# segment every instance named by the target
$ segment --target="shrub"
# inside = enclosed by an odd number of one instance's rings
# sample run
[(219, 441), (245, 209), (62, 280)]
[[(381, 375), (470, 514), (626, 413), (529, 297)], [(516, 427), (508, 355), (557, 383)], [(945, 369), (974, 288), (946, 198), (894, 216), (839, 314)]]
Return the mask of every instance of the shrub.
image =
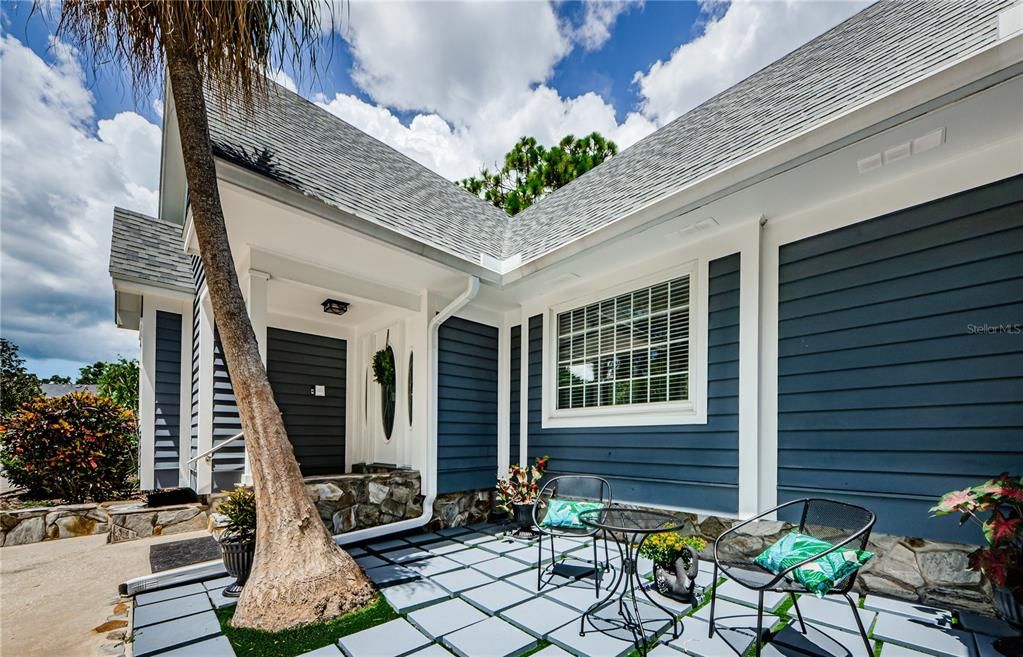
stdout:
[(30, 496), (42, 498), (58, 498), (75, 504), (86, 500), (105, 501), (129, 488), (135, 462), (136, 426), (134, 414), (108, 399), (86, 392), (76, 392), (55, 398), (40, 398), (28, 403), (10, 415), (0, 429), (0, 458), (8, 478), (14, 485), (27, 488)]
[(242, 542), (254, 539), (256, 526), (256, 508), (254, 492), (252, 488), (239, 485), (232, 491), (227, 496), (217, 507), (217, 513), (227, 516), (228, 522), (221, 539)]

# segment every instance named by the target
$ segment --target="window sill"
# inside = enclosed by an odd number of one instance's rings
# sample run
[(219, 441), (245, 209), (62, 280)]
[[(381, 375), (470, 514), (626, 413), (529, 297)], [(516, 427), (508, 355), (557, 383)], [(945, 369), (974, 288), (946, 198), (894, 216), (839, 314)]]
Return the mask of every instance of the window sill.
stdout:
[(588, 428), (654, 426), (689, 425), (707, 424), (706, 413), (700, 413), (691, 408), (685, 409), (674, 409), (646, 410), (621, 411), (602, 413), (557, 413), (543, 417), (541, 424), (542, 429), (555, 428)]

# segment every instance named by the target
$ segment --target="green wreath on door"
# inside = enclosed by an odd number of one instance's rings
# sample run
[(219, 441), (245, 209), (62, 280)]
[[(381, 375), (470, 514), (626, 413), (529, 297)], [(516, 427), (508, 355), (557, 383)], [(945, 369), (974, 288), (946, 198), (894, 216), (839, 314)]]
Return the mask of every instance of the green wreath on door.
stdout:
[(396, 381), (395, 356), (392, 347), (388, 344), (374, 354), (372, 364), (374, 379), (381, 387), (381, 414), (385, 436), (389, 441), (393, 431), (395, 417), (396, 397)]

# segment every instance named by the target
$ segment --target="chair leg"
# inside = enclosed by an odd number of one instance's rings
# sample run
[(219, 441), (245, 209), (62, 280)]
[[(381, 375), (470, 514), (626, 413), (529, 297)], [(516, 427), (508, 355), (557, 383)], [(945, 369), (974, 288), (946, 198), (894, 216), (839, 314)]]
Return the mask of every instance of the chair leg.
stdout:
[(843, 595), (846, 599), (852, 611), (859, 632), (864, 644), (868, 657), (872, 656), (874, 654), (872, 649), (860, 616), (856, 604), (848, 593), (844, 593)]
[(755, 637), (756, 645), (756, 651), (755, 653), (756, 657), (760, 657), (761, 653), (763, 613), (763, 598), (764, 594), (763, 591), (758, 591), (757, 629)]
[(805, 635), (807, 631), (804, 621), (798, 606), (797, 599), (794, 593), (790, 592), (789, 594), (793, 604), (793, 608), (795, 609), (797, 618), (800, 624), (801, 632)]
[(542, 590), (542, 574), (544, 569), (543, 550), (543, 534), (540, 534), (537, 543), (538, 552), (537, 569), (537, 591)]
[(711, 592), (710, 617), (709, 624), (708, 638), (713, 638), (714, 632), (715, 605), (716, 603), (716, 585), (718, 578), (718, 566), (716, 562), (713, 571), (713, 576)]
[(600, 591), (600, 573), (597, 554), (597, 545), (596, 538), (592, 537), (593, 559), (593, 563), (594, 571), (593, 571), (595, 590), (595, 597), (599, 597)]

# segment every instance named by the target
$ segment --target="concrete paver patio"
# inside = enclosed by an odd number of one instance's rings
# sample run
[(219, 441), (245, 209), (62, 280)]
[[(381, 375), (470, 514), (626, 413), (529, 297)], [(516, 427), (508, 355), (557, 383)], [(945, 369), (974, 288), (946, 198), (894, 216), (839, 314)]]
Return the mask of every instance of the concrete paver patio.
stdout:
[[(574, 581), (561, 578), (537, 592), (535, 570), (507, 554), (536, 554), (535, 546), (511, 546), (497, 525), (481, 525), (367, 544), (361, 561), (376, 564), (369, 574), (400, 573), (401, 578), (377, 577), (383, 596), (403, 618), (349, 636), (303, 657), (387, 657), (457, 655), (464, 657), (516, 657), (543, 645), (539, 657), (622, 657), (633, 652), (630, 636), (614, 630), (613, 636), (592, 632), (578, 636), (581, 613), (597, 599), (592, 579)], [(952, 627), (950, 612), (868, 595), (858, 611), (882, 657), (989, 657), (991, 642), (1008, 631), (1002, 622), (979, 617), (970, 618), (970, 629)], [(135, 618), (149, 625), (136, 629), (136, 655), (231, 655), (230, 646), (210, 641), (220, 632), (209, 627), (212, 606), (233, 603), (219, 594), (230, 579), (221, 577), (199, 585), (187, 584), (138, 596)], [(653, 657), (729, 657), (743, 654), (753, 643), (757, 599), (724, 578), (717, 584), (722, 594), (717, 603), (717, 633), (707, 638), (709, 606), (696, 608), (658, 597), (682, 619), (679, 638), (672, 637), (669, 617), (641, 599), (641, 614), (648, 623)], [(782, 628), (762, 651), (763, 657), (862, 657), (864, 649), (849, 607), (844, 601), (801, 595), (800, 604), (809, 631), (800, 633), (792, 609), (785, 613), (785, 599), (771, 598), (769, 606), (777, 613), (765, 615), (765, 627)], [(598, 612), (607, 618), (616, 615), (617, 601)], [(701, 572), (700, 583), (709, 587), (711, 576)], [(477, 561), (484, 549), (503, 546), (486, 552), (488, 559)], [(209, 653), (194, 652), (198, 645), (209, 646)], [(468, 564), (450, 558), (461, 553)], [(613, 578), (606, 577), (601, 585), (608, 586)]]

